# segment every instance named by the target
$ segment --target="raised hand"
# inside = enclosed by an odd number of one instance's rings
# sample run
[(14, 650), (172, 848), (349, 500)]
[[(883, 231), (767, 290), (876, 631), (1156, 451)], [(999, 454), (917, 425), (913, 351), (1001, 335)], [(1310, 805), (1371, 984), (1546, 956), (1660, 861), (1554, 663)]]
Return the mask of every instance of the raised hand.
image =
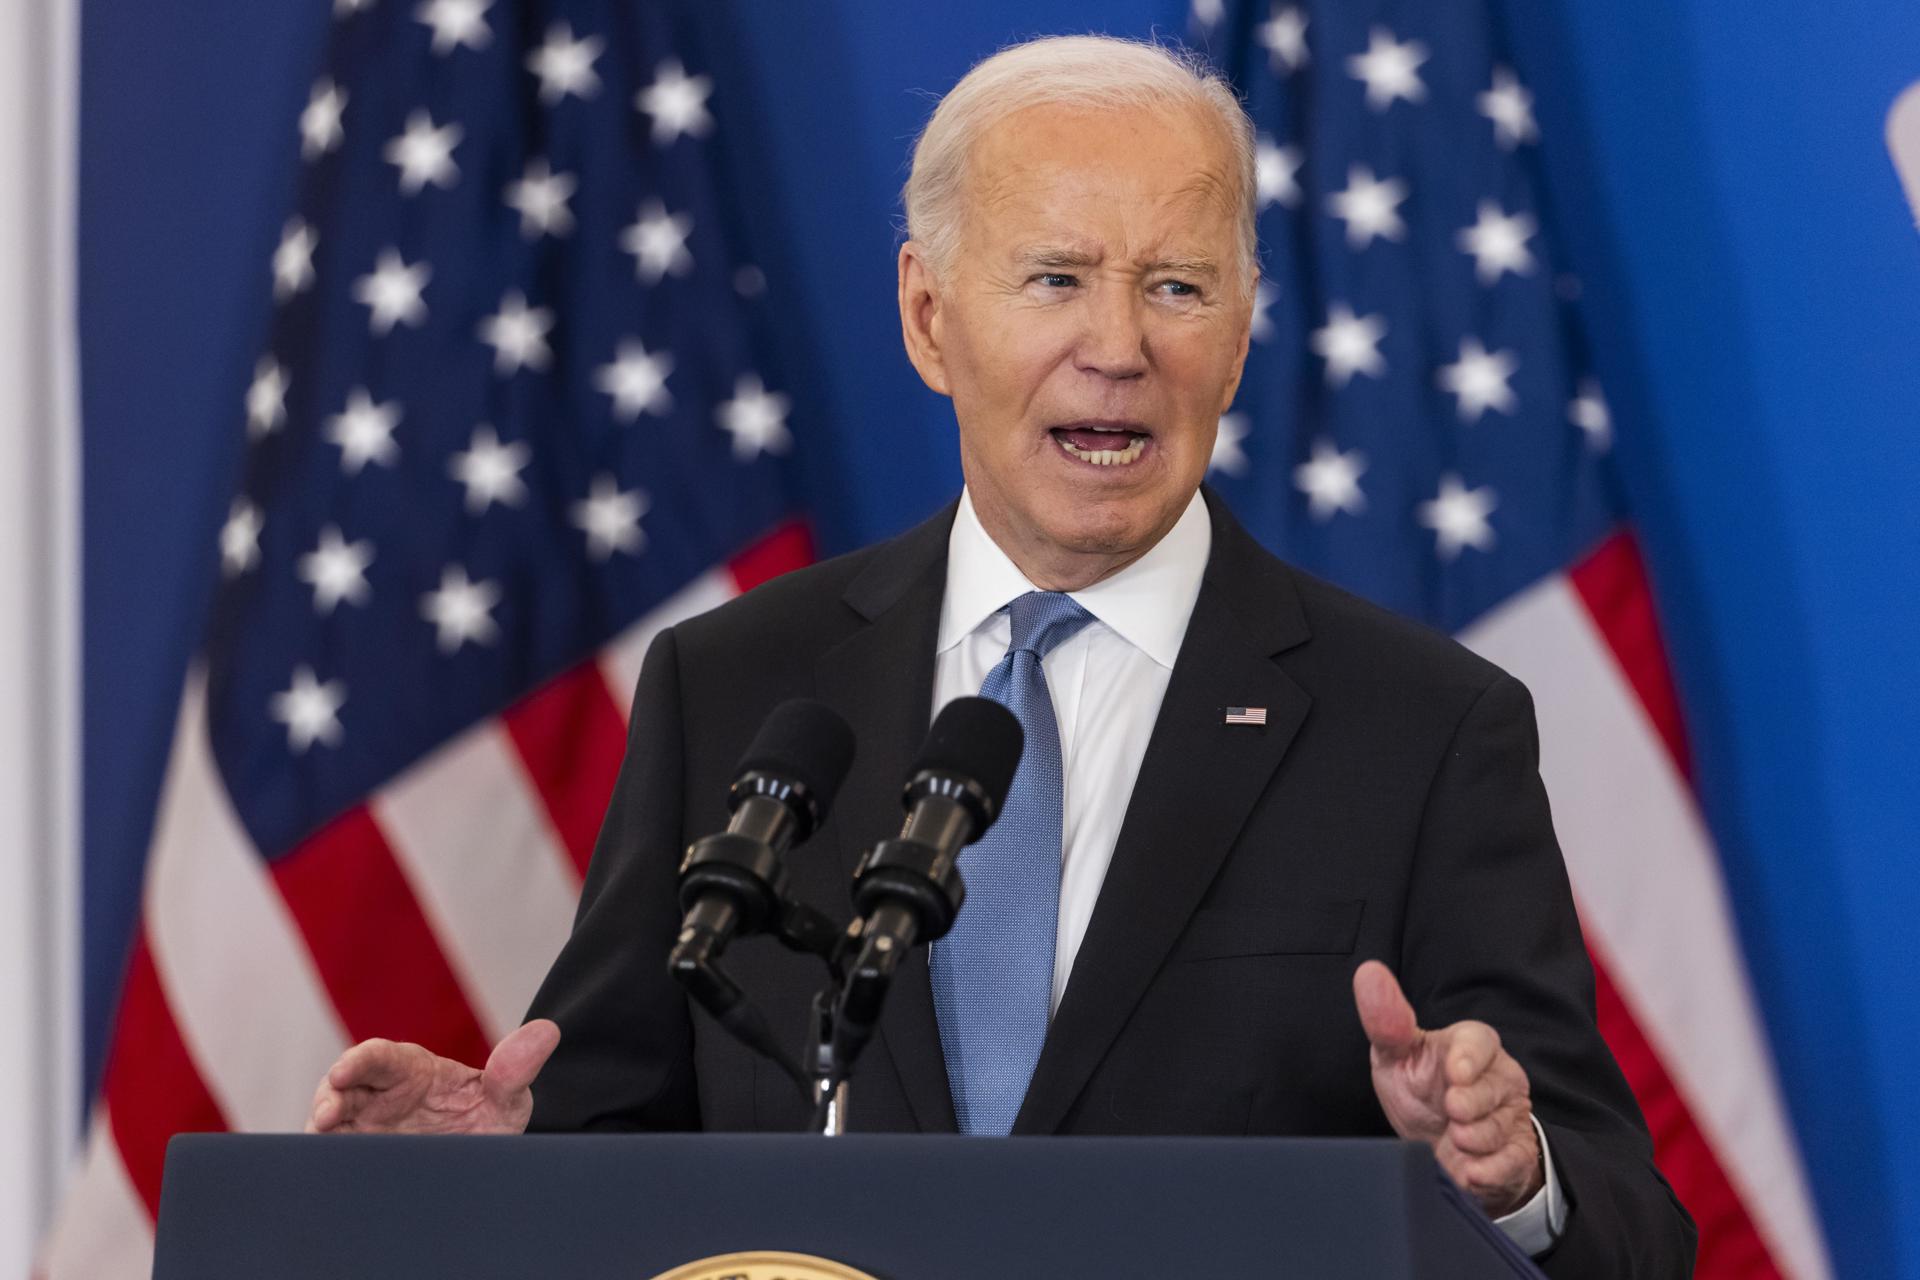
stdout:
[(1354, 973), (1354, 993), (1362, 1026), (1369, 1040), (1373, 1087), (1390, 1124), (1401, 1137), (1429, 1143), (1444, 1170), (1494, 1218), (1521, 1208), (1544, 1184), (1541, 1151), (1532, 1121), (1528, 1079), (1522, 1067), (1501, 1047), (1498, 1034), (1484, 1022), (1462, 1021), (1440, 1029), (1422, 1030), (1391, 969), (1377, 961), (1367, 961)]
[(524, 1132), (532, 1111), (531, 1084), (560, 1040), (559, 1027), (548, 1019), (530, 1021), (504, 1038), (494, 1049), (482, 1070), (434, 1054), (419, 1045), (372, 1039), (351, 1047), (332, 1067), (317, 1088), (307, 1126), (309, 1133), (445, 1133), (496, 1134)]

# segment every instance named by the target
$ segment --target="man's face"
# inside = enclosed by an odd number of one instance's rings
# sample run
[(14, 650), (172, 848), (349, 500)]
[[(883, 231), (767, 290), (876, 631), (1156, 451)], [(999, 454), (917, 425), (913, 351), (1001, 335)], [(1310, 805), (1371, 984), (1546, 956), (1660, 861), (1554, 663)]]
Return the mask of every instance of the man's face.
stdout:
[(1220, 130), (1194, 109), (1083, 110), (1043, 105), (1021, 111), (987, 130), (971, 153), (970, 188), (955, 262), (937, 279), (911, 243), (901, 253), (901, 302), (910, 352), (927, 383), (954, 399), (965, 476), (984, 525), (1021, 566), (1081, 564), (1101, 576), (1143, 554), (1173, 525), (1205, 475), (1220, 415), (1231, 402), (1247, 349), (1251, 306), (1238, 270), (1231, 154)]

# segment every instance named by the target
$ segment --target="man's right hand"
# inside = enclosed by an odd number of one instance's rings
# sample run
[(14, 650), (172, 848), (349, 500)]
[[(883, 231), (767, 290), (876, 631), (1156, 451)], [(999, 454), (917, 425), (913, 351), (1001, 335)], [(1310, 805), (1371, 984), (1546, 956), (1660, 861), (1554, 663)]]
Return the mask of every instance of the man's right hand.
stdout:
[(353, 1046), (333, 1065), (317, 1089), (307, 1125), (309, 1133), (510, 1134), (524, 1132), (532, 1112), (531, 1084), (561, 1039), (558, 1026), (551, 1021), (538, 1018), (510, 1033), (493, 1050), (483, 1070), (435, 1055), (419, 1045), (372, 1039)]

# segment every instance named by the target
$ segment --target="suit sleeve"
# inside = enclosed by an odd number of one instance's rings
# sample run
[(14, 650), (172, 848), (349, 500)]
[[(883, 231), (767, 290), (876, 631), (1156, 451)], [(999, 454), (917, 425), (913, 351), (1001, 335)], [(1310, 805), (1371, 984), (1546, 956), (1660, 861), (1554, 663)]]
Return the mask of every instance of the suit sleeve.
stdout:
[(625, 756), (587, 874), (572, 933), (538, 991), (528, 1016), (552, 1018), (562, 1030), (561, 1042), (534, 1085), (534, 1131), (691, 1130), (701, 1126), (692, 1055), (693, 1038), (686, 998), (667, 973), (665, 960), (680, 922), (676, 886), (683, 841), (684, 741), (676, 642), (672, 630), (662, 633), (649, 649), (637, 687)]
[(1400, 976), (1423, 1026), (1442, 1026), (1471, 1017), (1492, 1025), (1530, 1079), (1533, 1107), (1547, 1134), (1570, 1209), (1563, 1236), (1539, 1263), (1556, 1280), (1685, 1277), (1691, 1275), (1696, 1239), (1694, 1224), (1655, 1167), (1645, 1121), (1596, 1024), (1594, 982), (1538, 769), (1538, 740), (1531, 698), (1519, 682), (1502, 674), (1482, 692), (1458, 725), (1427, 797), (1407, 904)]

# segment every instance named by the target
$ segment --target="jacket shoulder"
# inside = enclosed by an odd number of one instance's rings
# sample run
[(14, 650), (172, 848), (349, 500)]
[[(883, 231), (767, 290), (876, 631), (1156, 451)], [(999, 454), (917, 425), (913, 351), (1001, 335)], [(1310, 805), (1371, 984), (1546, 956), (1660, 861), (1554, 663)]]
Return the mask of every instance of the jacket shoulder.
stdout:
[(1455, 690), (1476, 695), (1510, 675), (1449, 635), (1397, 613), (1289, 564), (1287, 570), (1295, 585), (1314, 640), (1307, 648), (1317, 651), (1319, 661), (1366, 672), (1370, 680), (1383, 684)]

